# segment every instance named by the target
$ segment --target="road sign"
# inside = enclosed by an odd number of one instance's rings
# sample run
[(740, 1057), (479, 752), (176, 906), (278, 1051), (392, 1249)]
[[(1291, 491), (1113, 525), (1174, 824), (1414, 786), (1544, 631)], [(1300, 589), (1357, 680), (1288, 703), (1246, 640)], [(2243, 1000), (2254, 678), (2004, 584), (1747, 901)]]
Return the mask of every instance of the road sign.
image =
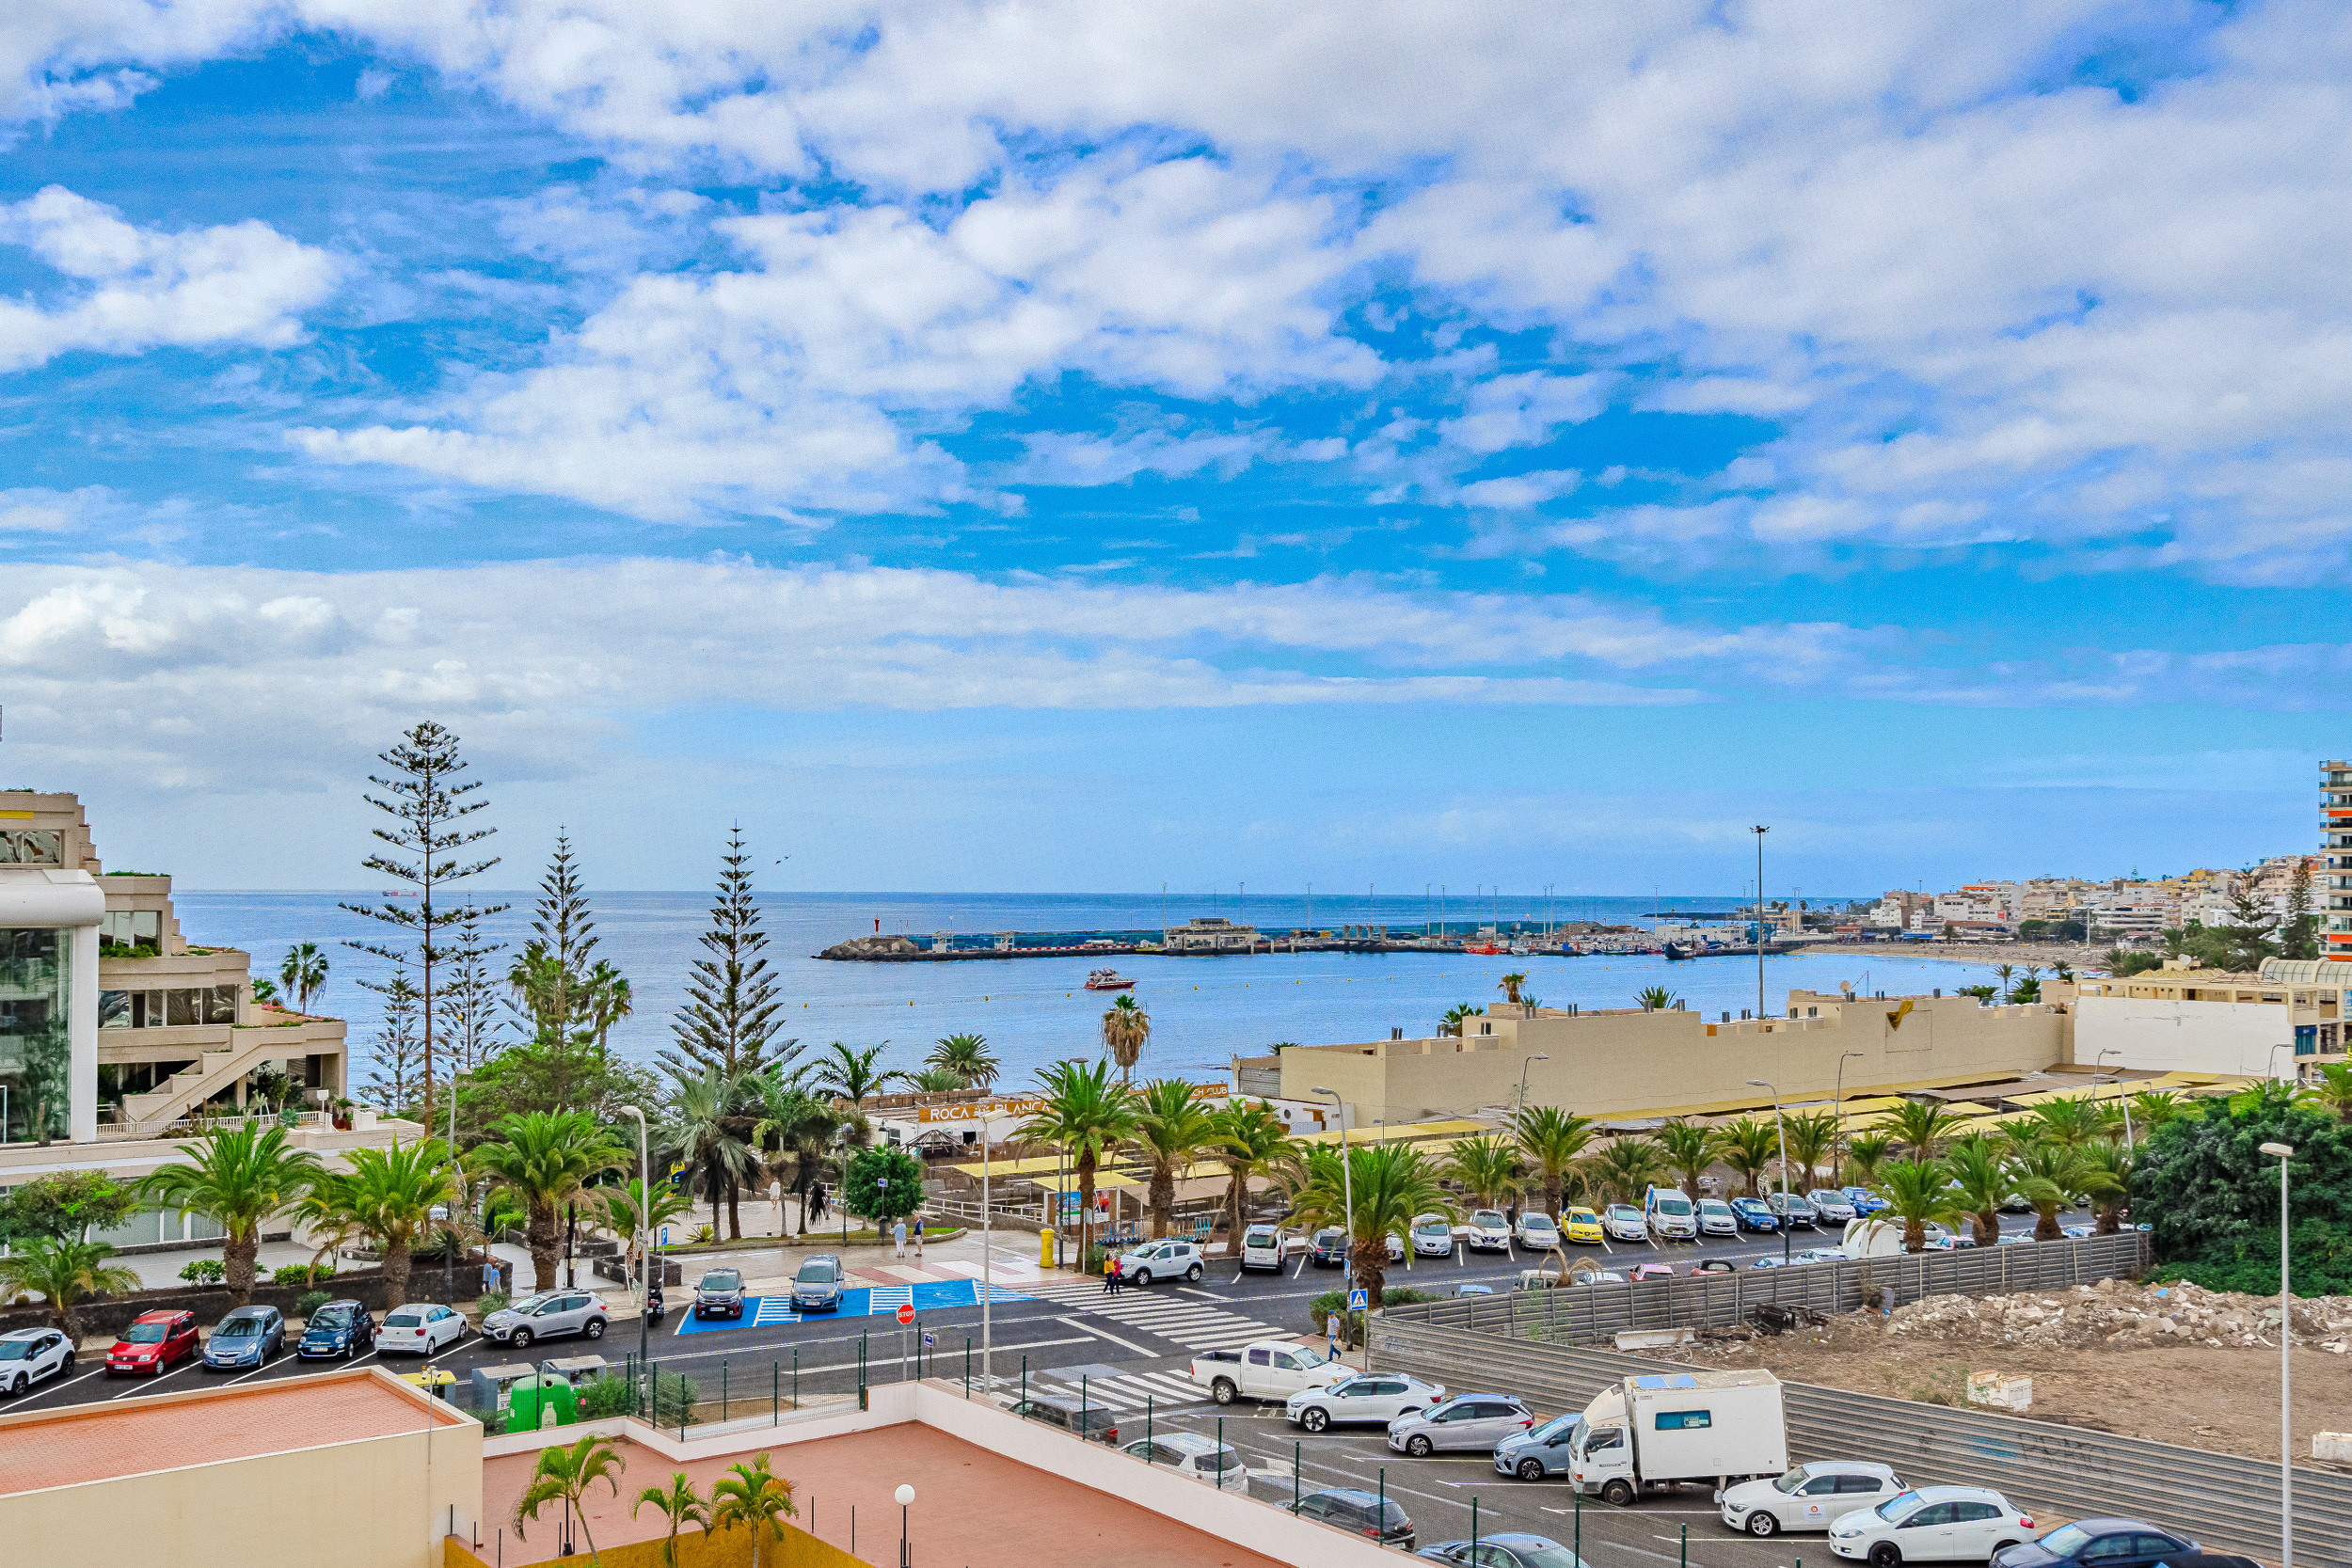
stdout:
[(926, 1331), (922, 1337), (924, 1347), (929, 1348), (934, 1347), (935, 1342), (934, 1335), (930, 1331)]
[(916, 1312), (910, 1302), (899, 1306), (896, 1313), (897, 1321), (902, 1325), (912, 1324)]
[(659, 1228), (659, 1245), (666, 1248), (669, 1243), (669, 1227), (665, 1225)]
[(1350, 1291), (1347, 1300), (1347, 1307), (1351, 1310), (1368, 1309), (1368, 1289), (1359, 1288)]

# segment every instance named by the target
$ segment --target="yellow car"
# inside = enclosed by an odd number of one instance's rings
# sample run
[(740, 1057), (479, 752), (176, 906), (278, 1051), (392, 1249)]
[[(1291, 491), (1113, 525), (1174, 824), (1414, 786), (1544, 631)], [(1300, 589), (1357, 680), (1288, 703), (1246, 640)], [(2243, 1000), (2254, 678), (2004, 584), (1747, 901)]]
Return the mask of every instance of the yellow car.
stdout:
[(1604, 1240), (1601, 1223), (1597, 1214), (1590, 1209), (1579, 1207), (1568, 1209), (1564, 1215), (1561, 1227), (1567, 1242), (1598, 1244)]

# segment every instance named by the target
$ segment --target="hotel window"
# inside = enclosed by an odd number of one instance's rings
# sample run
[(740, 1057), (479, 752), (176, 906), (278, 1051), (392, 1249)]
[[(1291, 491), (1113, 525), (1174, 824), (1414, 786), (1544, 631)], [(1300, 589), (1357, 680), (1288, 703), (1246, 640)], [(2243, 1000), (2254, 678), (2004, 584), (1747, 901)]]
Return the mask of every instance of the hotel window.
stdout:
[(0, 863), (18, 863), (35, 865), (61, 865), (62, 833), (57, 830), (19, 830), (12, 832), (0, 832)]
[(161, 911), (108, 910), (104, 915), (101, 927), (102, 956), (141, 956), (131, 953), (108, 954), (104, 950), (109, 947), (135, 948), (143, 943), (150, 951), (146, 956), (151, 956), (160, 951)]
[(68, 1124), (70, 1046), (67, 1011), (71, 987), (70, 933), (56, 928), (0, 928), (0, 1085), (8, 1089), (0, 1141), (19, 1142), (65, 1137)]

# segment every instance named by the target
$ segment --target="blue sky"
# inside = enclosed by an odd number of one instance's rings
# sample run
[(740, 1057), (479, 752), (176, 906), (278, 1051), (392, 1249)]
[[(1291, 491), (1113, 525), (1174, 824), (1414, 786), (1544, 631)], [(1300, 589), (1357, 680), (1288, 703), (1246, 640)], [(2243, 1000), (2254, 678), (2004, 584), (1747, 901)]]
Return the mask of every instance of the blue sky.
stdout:
[(2230, 864), (2310, 845), (2312, 763), (2346, 751), (2347, 257), (2352, 257), (2352, 22), (2324, 5), (2046, 4), (1989, 29), (1973, 7), (1668, 4), (1609, 12), (1402, 6), (691, 6), (446, 0), (57, 0), (0, 17), (0, 776), (87, 794), (109, 855), (214, 886), (350, 886), (363, 847), (358, 778), (403, 724), (434, 716), (464, 735), (520, 861), (567, 822), (608, 886), (699, 884), (720, 825), (743, 820), (792, 887), (1030, 890), (1427, 882), (1738, 889), (1756, 821), (1774, 823), (1772, 884), (1852, 892), (1987, 876)]

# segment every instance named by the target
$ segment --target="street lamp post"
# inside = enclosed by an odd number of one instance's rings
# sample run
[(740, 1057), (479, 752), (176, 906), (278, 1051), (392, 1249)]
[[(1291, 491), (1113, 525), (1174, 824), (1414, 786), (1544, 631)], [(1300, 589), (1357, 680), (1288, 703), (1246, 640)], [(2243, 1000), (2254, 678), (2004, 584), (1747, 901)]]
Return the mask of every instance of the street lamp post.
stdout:
[(1525, 1098), (1528, 1071), (1534, 1062), (1550, 1060), (1547, 1053), (1536, 1053), (1524, 1059), (1522, 1067), (1522, 1075), (1518, 1088), (1516, 1111), (1523, 1115), (1525, 1104)]
[(908, 1533), (908, 1511), (915, 1496), (914, 1490), (910, 1484), (902, 1483), (895, 1489), (894, 1498), (902, 1509), (902, 1530), (900, 1562), (899, 1568), (911, 1568), (911, 1556)]
[(1756, 836), (1757, 875), (1756, 910), (1756, 930), (1757, 999), (1756, 1004), (1756, 1016), (1759, 1022), (1765, 1017), (1765, 956), (1766, 935), (1763, 863), (1764, 836), (1770, 829), (1759, 824), (1751, 830)]
[(1354, 1254), (1357, 1239), (1354, 1230), (1354, 1215), (1352, 1195), (1352, 1166), (1347, 1145), (1344, 1105), (1336, 1090), (1327, 1086), (1314, 1086), (1313, 1093), (1331, 1098), (1339, 1124), (1340, 1141), (1343, 1178), (1343, 1202), (1345, 1207), (1348, 1253), (1345, 1274), (1346, 1282), (1352, 1291), (1355, 1282)]
[(1766, 1086), (1772, 1096), (1775, 1117), (1776, 1134), (1779, 1142), (1780, 1189), (1784, 1201), (1780, 1215), (1780, 1228), (1784, 1241), (1784, 1264), (1789, 1262), (1791, 1252), (1788, 1193), (1788, 1161), (1781, 1104), (1778, 1100), (1776, 1086), (1764, 1080), (1749, 1080), (1749, 1086)]
[(1836, 1091), (1838, 1123), (1837, 1129), (1838, 1144), (1837, 1165), (1834, 1174), (1842, 1177), (1842, 1162), (1846, 1143), (1845, 1116), (1842, 1095), (1842, 1079), (1843, 1062), (1847, 1059), (1863, 1059), (1864, 1053), (1859, 1052), (1848, 1052), (1841, 1054), (1838, 1062)]
[(2291, 1341), (2291, 1306), (2288, 1244), (2288, 1163), (2295, 1151), (2292, 1146), (2275, 1142), (2265, 1142), (2259, 1146), (2259, 1153), (2280, 1160), (2280, 1416), (2281, 1448), (2280, 1451), (2281, 1568), (2293, 1568), (2292, 1507), (2292, 1433), (2290, 1402), (2291, 1376), (2289, 1355)]
[[(2119, 1088), (2119, 1102), (2122, 1108), (2126, 1128), (2126, 1150), (2136, 1148), (2136, 1133), (2131, 1117), (2129, 1094), (2122, 1092), (2122, 1081), (2120, 1076), (2121, 1064), (2119, 1060), (2119, 1074), (2101, 1074), (2094, 1076), (2093, 1083), (2106, 1082), (2115, 1084)], [(2118, 1048), (2105, 1048), (2100, 1051), (2094, 1060), (2094, 1069), (2103, 1064), (2105, 1056), (2110, 1054), (2122, 1055)]]
[(638, 1290), (639, 1319), (641, 1327), (639, 1363), (641, 1367), (646, 1365), (649, 1352), (649, 1326), (646, 1315), (649, 1308), (650, 1273), (652, 1266), (650, 1218), (649, 1159), (646, 1119), (642, 1107), (625, 1104), (621, 1110), (638, 1120), (640, 1127), (641, 1177), (640, 1185), (640, 1210), (637, 1237), (640, 1260)]
[(983, 1347), (983, 1385), (993, 1399), (993, 1210), (991, 1196), (991, 1160), (989, 1145), (989, 1128), (986, 1108), (982, 1107), (980, 1114), (979, 1138), (983, 1153), (983, 1256), (982, 1264)]

